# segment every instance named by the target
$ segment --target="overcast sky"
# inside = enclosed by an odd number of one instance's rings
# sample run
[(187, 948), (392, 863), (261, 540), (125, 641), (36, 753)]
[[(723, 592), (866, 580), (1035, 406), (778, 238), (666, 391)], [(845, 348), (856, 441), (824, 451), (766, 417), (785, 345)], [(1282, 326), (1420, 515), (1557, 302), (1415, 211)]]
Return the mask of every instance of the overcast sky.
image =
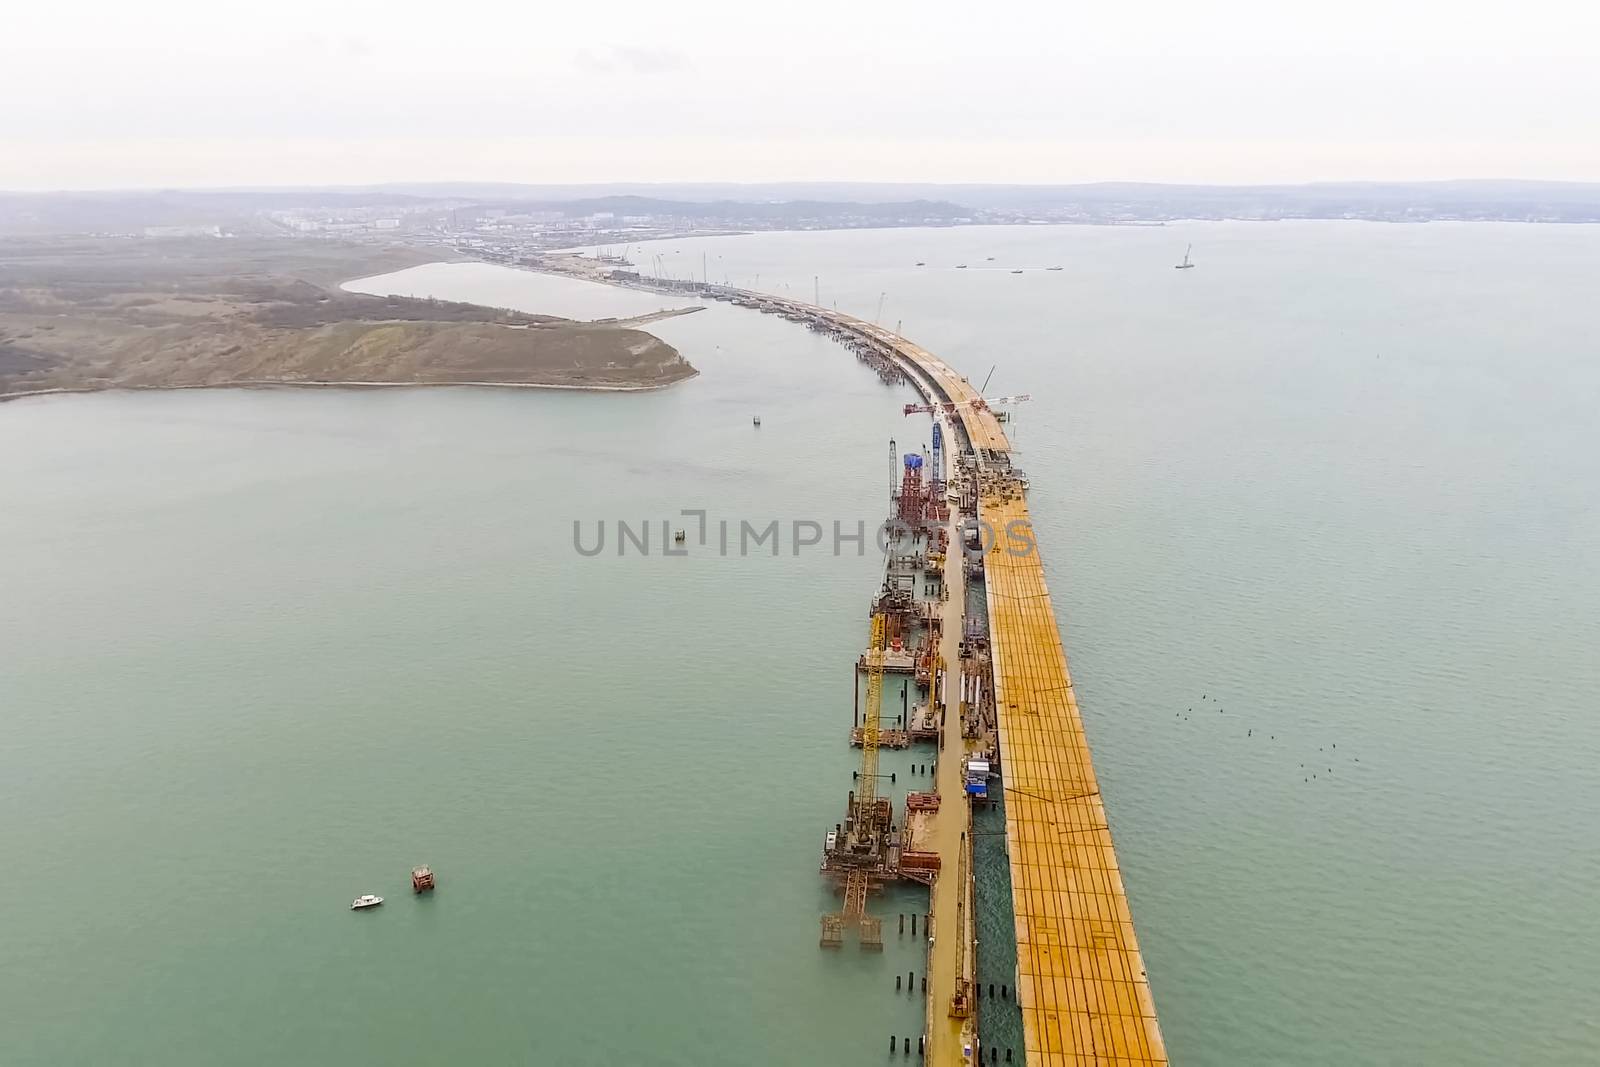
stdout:
[(466, 180), (547, 182), (833, 180), (1040, 182), (1131, 180), (1232, 183), (1356, 179), (1492, 177), (1600, 180), (1600, 0), (1338, 0), (1151, 0), (958, 3), (848, 0), (777, 4), (727, 0), (682, 4), (605, 0), (508, 4), (282, 0), (267, 2), (38, 3), (6, 16), (0, 56), (0, 188), (23, 189)]

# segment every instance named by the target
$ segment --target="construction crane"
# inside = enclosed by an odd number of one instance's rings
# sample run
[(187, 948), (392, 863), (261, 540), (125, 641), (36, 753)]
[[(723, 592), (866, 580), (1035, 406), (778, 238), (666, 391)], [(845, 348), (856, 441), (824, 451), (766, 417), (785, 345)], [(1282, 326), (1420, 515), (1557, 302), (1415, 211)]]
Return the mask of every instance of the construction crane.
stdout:
[(1027, 402), (1032, 399), (1031, 394), (1020, 394), (1010, 396), (931, 404), (906, 404), (902, 413), (907, 416), (919, 413), (931, 414), (940, 411), (954, 415), (960, 408), (971, 407), (981, 411), (996, 405), (1009, 405)]
[(862, 758), (858, 783), (855, 793), (858, 829), (872, 826), (876, 794), (882, 691), (884, 673), (886, 620), (882, 613), (874, 613), (871, 620), (870, 643), (867, 655), (867, 684), (862, 736)]
[(871, 621), (870, 642), (867, 654), (867, 691), (861, 731), (862, 755), (856, 788), (851, 792), (848, 816), (842, 835), (832, 834), (824, 856), (823, 871), (843, 878), (843, 904), (840, 912), (822, 916), (822, 946), (839, 947), (846, 925), (858, 928), (862, 949), (882, 950), (881, 919), (866, 913), (867, 895), (883, 872), (887, 860), (888, 838), (892, 816), (892, 802), (876, 794), (884, 664), (886, 652), (886, 620), (884, 614), (875, 611)]
[(968, 831), (963, 832), (958, 863), (958, 887), (956, 929), (953, 934), (956, 940), (957, 949), (955, 983), (947, 1015), (952, 1018), (968, 1018), (972, 1012), (967, 975), (968, 928), (966, 911), (968, 900), (971, 840), (970, 835), (971, 824), (969, 813)]
[(898, 490), (900, 474), (897, 445), (892, 437), (889, 441), (890, 467), (890, 477), (889, 481), (890, 491), (890, 501), (891, 515), (894, 511), (895, 502), (898, 498)]

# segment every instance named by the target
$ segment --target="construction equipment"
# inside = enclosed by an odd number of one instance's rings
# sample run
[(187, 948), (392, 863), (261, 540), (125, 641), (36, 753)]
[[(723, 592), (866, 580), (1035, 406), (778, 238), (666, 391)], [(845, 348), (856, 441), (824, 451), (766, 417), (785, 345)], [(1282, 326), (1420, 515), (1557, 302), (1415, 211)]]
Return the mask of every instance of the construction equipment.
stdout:
[(890, 477), (889, 481), (891, 512), (892, 513), (895, 499), (896, 499), (899, 474), (899, 462), (896, 442), (892, 437), (889, 441), (890, 467)]
[(967, 909), (970, 886), (969, 878), (971, 841), (970, 836), (971, 823), (969, 817), (968, 830), (962, 834), (961, 848), (958, 857), (958, 888), (956, 928), (952, 936), (956, 937), (957, 951), (955, 974), (955, 986), (949, 1004), (948, 1017), (964, 1019), (971, 1015), (970, 983), (967, 977), (968, 958)]
[(857, 927), (862, 949), (882, 950), (881, 920), (866, 911), (868, 893), (888, 874), (892, 812), (891, 800), (877, 796), (878, 759), (887, 621), (882, 613), (872, 614), (871, 635), (867, 657), (867, 690), (861, 732), (862, 757), (855, 790), (851, 791), (845, 824), (827, 837), (822, 866), (823, 872), (843, 881), (843, 904), (840, 912), (822, 916), (822, 947), (840, 947), (846, 926)]
[(902, 412), (907, 416), (919, 413), (932, 414), (938, 410), (952, 415), (957, 414), (960, 409), (970, 407), (979, 411), (987, 410), (995, 405), (1009, 405), (1027, 402), (1032, 399), (1031, 393), (991, 398), (980, 398), (969, 401), (944, 402), (935, 404), (906, 404)]
[(863, 728), (862, 759), (857, 787), (855, 791), (857, 823), (858, 827), (871, 825), (871, 813), (876, 803), (876, 791), (886, 636), (885, 617), (881, 614), (873, 614), (871, 622), (871, 636), (868, 654), (867, 686)]
[(930, 476), (934, 464), (924, 453), (907, 452), (903, 458), (903, 475), (898, 489), (893, 493), (893, 517), (905, 527), (926, 533), (930, 528), (948, 521), (948, 503), (942, 490), (942, 483), (934, 482)]

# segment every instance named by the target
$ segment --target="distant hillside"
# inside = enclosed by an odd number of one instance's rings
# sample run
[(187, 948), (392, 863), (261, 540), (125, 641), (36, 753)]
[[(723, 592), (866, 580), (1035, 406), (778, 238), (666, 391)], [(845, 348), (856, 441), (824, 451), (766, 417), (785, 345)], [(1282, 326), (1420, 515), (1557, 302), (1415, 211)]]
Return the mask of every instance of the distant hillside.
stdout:
[(371, 207), (415, 208), (429, 199), (398, 192), (358, 192), (347, 190), (282, 190), (266, 192), (223, 190), (163, 190), (43, 193), (0, 193), (0, 234), (32, 235), (135, 232), (147, 227), (212, 226), (250, 231), (258, 228), (258, 216), (265, 210)]
[(940, 190), (979, 209), (1037, 212), (1081, 211), (1092, 214), (1117, 209), (1136, 219), (1290, 217), (1315, 218), (1368, 217), (1462, 217), (1519, 220), (1529, 216), (1570, 221), (1600, 221), (1600, 184), (1505, 181), (1456, 181), (1411, 183), (1316, 183), (1301, 185), (1228, 186), (1101, 183), (1071, 186), (966, 186)]
[(632, 197), (661, 202), (818, 203), (897, 204), (928, 200), (975, 210), (1046, 210), (1067, 205), (1139, 204), (1166, 211), (1185, 204), (1210, 209), (1264, 203), (1279, 207), (1389, 207), (1417, 204), (1439, 208), (1463, 207), (1510, 209), (1543, 206), (1600, 212), (1600, 183), (1544, 182), (1513, 180), (1467, 180), (1431, 182), (1343, 182), (1236, 186), (1111, 182), (1076, 184), (976, 184), (824, 182), (789, 183), (611, 183), (591, 185), (553, 185), (494, 183), (399, 183), (365, 188), (363, 193), (553, 203)]
[(635, 202), (709, 204), (873, 205), (879, 211), (928, 202), (989, 223), (1022, 217), (1084, 221), (1156, 221), (1191, 218), (1365, 218), (1401, 221), (1442, 218), (1600, 222), (1600, 183), (1471, 180), (1434, 182), (1350, 182), (1291, 185), (1225, 186), (1113, 182), (1068, 185), (889, 183), (642, 184), (628, 183), (589, 186), (441, 184), (400, 184), (373, 188), (373, 192), (494, 199), (507, 204), (569, 206), (631, 197)]
[(772, 229), (1031, 221), (1118, 222), (1187, 219), (1370, 219), (1388, 221), (1447, 219), (1600, 223), (1600, 184), (1514, 181), (1457, 181), (1416, 183), (1320, 183), (1301, 185), (1224, 186), (1111, 183), (1064, 185), (888, 184), (852, 183), (522, 185), (499, 183), (410, 183), (365, 187), (34, 193), (0, 193), (0, 235), (111, 234), (196, 226), (264, 236), (285, 232), (271, 217), (283, 213), (368, 222), (383, 216), (462, 221), (494, 209), (510, 215), (552, 211), (570, 219), (605, 214), (722, 229)]
[(569, 217), (608, 213), (618, 216), (668, 216), (692, 220), (722, 220), (739, 219), (769, 222), (861, 219), (950, 221), (972, 216), (972, 209), (948, 201), (918, 200), (891, 202), (870, 202), (823, 200), (673, 200), (621, 194), (573, 199), (511, 200), (489, 206), (518, 211), (558, 211)]
[(396, 215), (429, 210), (500, 210), (510, 213), (553, 211), (570, 218), (597, 215), (670, 217), (690, 222), (720, 223), (728, 226), (845, 223), (859, 225), (947, 222), (972, 216), (972, 210), (955, 203), (923, 199), (895, 202), (855, 202), (832, 199), (794, 200), (720, 200), (668, 199), (627, 194), (558, 198), (490, 197), (450, 194), (442, 187), (434, 193), (390, 189), (174, 190), (72, 193), (0, 193), (0, 235), (102, 234), (137, 233), (147, 228), (208, 227), (266, 236), (280, 231), (262, 221), (266, 212), (325, 212), (336, 214), (362, 209), (391, 211)]

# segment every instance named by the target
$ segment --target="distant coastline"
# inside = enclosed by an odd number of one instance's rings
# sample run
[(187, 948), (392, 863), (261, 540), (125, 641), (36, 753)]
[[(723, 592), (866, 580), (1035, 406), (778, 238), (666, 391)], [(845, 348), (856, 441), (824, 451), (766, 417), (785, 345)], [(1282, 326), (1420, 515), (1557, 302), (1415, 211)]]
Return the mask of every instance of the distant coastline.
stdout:
[(442, 248), (459, 241), (514, 243), (543, 250), (715, 233), (1005, 224), (1158, 224), (1167, 222), (1324, 220), (1402, 222), (1600, 223), (1600, 183), (1503, 180), (1414, 182), (1318, 182), (1299, 184), (1213, 185), (1112, 182), (1065, 184), (887, 183), (842, 182), (543, 185), (495, 183), (394, 183), (370, 186), (22, 193), (0, 191), (0, 238), (72, 235), (103, 238), (270, 237), (354, 240), (369, 243), (427, 243)]
[(246, 380), (206, 384), (174, 385), (123, 385), (99, 387), (64, 387), (0, 394), (0, 403), (50, 396), (122, 392), (166, 392), (200, 390), (241, 389), (255, 390), (316, 388), (339, 389), (383, 388), (392, 389), (429, 388), (481, 388), (633, 393), (663, 390), (698, 376), (699, 372), (696, 368), (686, 377), (666, 382), (632, 385), (584, 385), (524, 382), (464, 381), (442, 382), (362, 381), (330, 381)]

